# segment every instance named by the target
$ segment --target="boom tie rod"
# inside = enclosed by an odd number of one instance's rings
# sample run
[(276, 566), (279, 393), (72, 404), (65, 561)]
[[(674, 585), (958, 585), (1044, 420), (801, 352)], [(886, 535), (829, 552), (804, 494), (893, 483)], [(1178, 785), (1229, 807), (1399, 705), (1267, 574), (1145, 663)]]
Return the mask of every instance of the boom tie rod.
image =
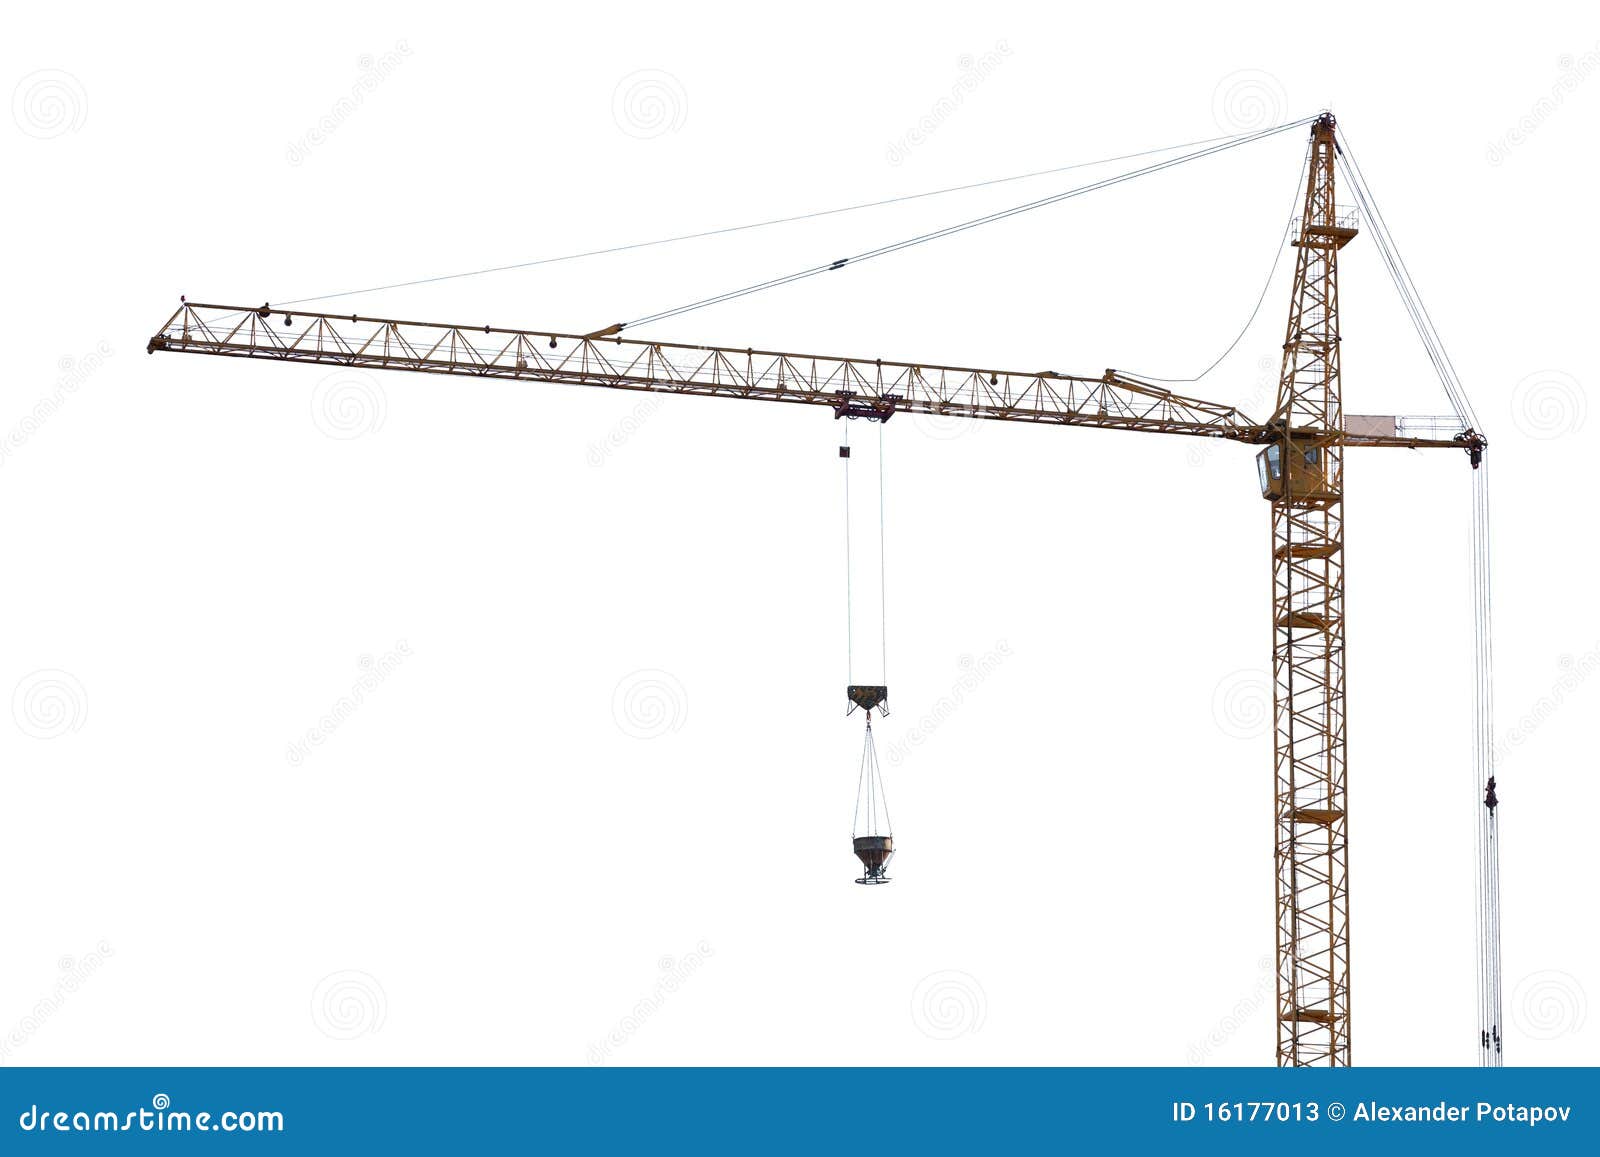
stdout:
[(837, 259), (774, 278), (625, 322), (619, 322), (587, 335), (590, 339), (617, 336), (625, 330), (663, 320), (840, 269), (999, 221), (1176, 166), (1242, 146), (1310, 123), (1315, 117), (1307, 117), (1242, 136), (1052, 195), (901, 240), (851, 256)]

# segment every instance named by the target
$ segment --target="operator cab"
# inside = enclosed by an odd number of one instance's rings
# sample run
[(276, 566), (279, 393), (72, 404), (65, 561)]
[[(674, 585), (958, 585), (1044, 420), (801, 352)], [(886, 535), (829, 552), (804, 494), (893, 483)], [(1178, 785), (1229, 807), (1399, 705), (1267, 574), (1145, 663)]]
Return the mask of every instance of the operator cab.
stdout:
[(1289, 463), (1286, 492), (1284, 467), (1285, 447), (1283, 443), (1272, 443), (1257, 455), (1258, 476), (1264, 498), (1275, 501), (1288, 495), (1296, 499), (1315, 500), (1337, 497), (1330, 487), (1326, 471), (1326, 460), (1321, 446), (1297, 444), (1291, 439), (1288, 457)]

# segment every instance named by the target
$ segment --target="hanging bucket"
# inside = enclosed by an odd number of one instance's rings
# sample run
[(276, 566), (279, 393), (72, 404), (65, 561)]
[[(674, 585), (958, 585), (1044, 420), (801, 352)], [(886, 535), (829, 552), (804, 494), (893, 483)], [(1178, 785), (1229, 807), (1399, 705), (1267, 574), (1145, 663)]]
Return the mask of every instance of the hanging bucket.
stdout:
[(893, 843), (892, 836), (858, 836), (853, 838), (853, 848), (865, 871), (865, 876), (857, 880), (857, 884), (879, 884), (888, 882), (889, 878), (884, 874), (893, 854)]

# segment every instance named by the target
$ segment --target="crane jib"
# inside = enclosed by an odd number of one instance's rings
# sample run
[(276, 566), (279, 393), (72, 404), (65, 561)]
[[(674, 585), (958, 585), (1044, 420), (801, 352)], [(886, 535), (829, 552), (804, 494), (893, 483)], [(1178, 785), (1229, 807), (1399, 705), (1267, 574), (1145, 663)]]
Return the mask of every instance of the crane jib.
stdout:
[[(582, 335), (279, 309), (184, 302), (149, 340), (147, 350), (465, 376), (504, 378), (615, 389), (741, 398), (827, 406), (838, 416), (885, 420), (899, 411), (945, 417), (1082, 426), (1216, 438), (1265, 445), (1282, 436), (1272, 425), (1255, 422), (1234, 407), (1174, 393), (1114, 370), (1093, 378), (1046, 371), (1023, 372)], [(1376, 427), (1349, 430), (1345, 445), (1462, 449), (1461, 431), (1385, 415)]]

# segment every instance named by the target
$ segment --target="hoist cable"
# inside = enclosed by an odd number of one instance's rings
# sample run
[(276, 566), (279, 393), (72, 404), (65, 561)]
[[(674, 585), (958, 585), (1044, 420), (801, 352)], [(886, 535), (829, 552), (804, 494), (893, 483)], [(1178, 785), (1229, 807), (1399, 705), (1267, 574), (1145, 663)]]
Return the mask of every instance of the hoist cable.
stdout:
[(910, 237), (850, 256), (812, 266), (790, 273), (597, 330), (597, 336), (613, 336), (627, 329), (653, 323), (782, 286), (929, 242), (964, 232), (1192, 161), (1236, 148), (1309, 123), (1315, 118), (1309, 117), (1229, 139), (1220, 143), (1028, 202)]
[(877, 793), (883, 821), (882, 826), (884, 830), (880, 834), (892, 837), (893, 831), (892, 819), (887, 804), (887, 794), (882, 778), (874, 747), (873, 755), (874, 773), (877, 780)]
[(872, 737), (869, 730), (867, 738), (866, 773), (869, 777), (869, 815), (868, 819), (870, 834), (879, 835), (877, 818), (878, 808), (878, 793), (879, 783)]
[(892, 835), (892, 824), (875, 749), (870, 713), (867, 718), (855, 811), (852, 818), (852, 834), (856, 836), (873, 835)]
[(1481, 692), (1483, 717), (1481, 742), (1480, 776), (1485, 792), (1479, 813), (1483, 831), (1484, 882), (1479, 900), (1485, 913), (1487, 935), (1482, 946), (1487, 977), (1484, 999), (1485, 1021), (1492, 1036), (1486, 1062), (1497, 1067), (1503, 1063), (1501, 946), (1498, 833), (1498, 801), (1490, 797), (1495, 788), (1494, 743), (1494, 706), (1492, 668), (1493, 613), (1491, 579), (1489, 478), (1487, 460), (1480, 467), (1474, 493), (1474, 511), (1477, 540), (1475, 586), (1481, 594)]
[[(1493, 674), (1493, 621), (1488, 464), (1485, 457), (1474, 470), (1471, 529), (1471, 574), (1474, 645), (1473, 732), (1472, 790), (1475, 813), (1475, 846), (1478, 1031), (1480, 1064), (1493, 1067), (1503, 1065), (1501, 941), (1497, 798), (1495, 772)], [(1344, 134), (1340, 160), (1363, 216), (1369, 221), (1381, 257), (1461, 426), (1481, 434), (1475, 413), (1458, 374)]]
[[(858, 792), (854, 811), (852, 817), (852, 835), (868, 834), (857, 830), (861, 824), (863, 817), (863, 811), (862, 807), (863, 795), (867, 788), (867, 781), (865, 773), (866, 749), (864, 744), (861, 766), (858, 770)], [(865, 743), (870, 744), (871, 738), (870, 715), (867, 720), (866, 739)]]
[(846, 582), (847, 664), (847, 686), (854, 686), (853, 657), (853, 573), (851, 545), (851, 519), (849, 421), (845, 422), (844, 431), (844, 511)]
[(878, 488), (879, 504), (879, 564), (880, 586), (880, 614), (879, 621), (881, 652), (881, 665), (880, 672), (883, 684), (888, 685), (887, 661), (886, 580), (887, 563), (886, 546), (885, 490), (885, 439), (886, 421), (878, 424), (879, 444), (878, 464), (879, 468)]
[(892, 835), (892, 823), (887, 805), (887, 801), (869, 718), (866, 733), (866, 749), (864, 759), (864, 773), (870, 780), (868, 796), (872, 808), (870, 817), (868, 835)]
[[(878, 621), (881, 664), (878, 677), (880, 683), (887, 684), (887, 638), (886, 615), (887, 599), (885, 465), (885, 423), (878, 422), (877, 471), (878, 566), (880, 604)], [(846, 609), (847, 643), (847, 685), (855, 684), (853, 632), (854, 602), (854, 557), (851, 470), (852, 456), (849, 441), (850, 422), (846, 420), (843, 446), (845, 517)], [(870, 513), (865, 513), (869, 524), (863, 528), (865, 548), (870, 556), (870, 540), (865, 537), (870, 531)], [(870, 493), (863, 495), (864, 506), (870, 511)], [(870, 488), (873, 480), (869, 473), (866, 483)], [(864, 644), (870, 646), (870, 633)]]
[[(1477, 974), (1480, 1062), (1491, 1066), (1502, 1063), (1501, 1032), (1497, 818), (1491, 805), (1493, 782), (1492, 615), (1489, 563), (1488, 482), (1482, 464), (1473, 489), (1472, 560), (1474, 634), (1473, 802), (1477, 820), (1475, 825), (1477, 904), (1475, 919), (1478, 947)], [(1372, 223), (1379, 250), (1459, 421), (1475, 430), (1476, 418), (1453, 365), (1355, 159), (1346, 141), (1348, 160), (1344, 167), (1362, 211)]]
[(1489, 486), (1486, 460), (1474, 480), (1473, 523), (1473, 581), (1479, 640), (1476, 657), (1478, 721), (1474, 767), (1474, 802), (1477, 813), (1479, 966), (1480, 1042), (1482, 1063), (1496, 1067), (1503, 1063), (1501, 1004), (1500, 918), (1498, 850), (1498, 822), (1493, 743), (1493, 703), (1492, 658), (1493, 612), (1490, 581)]

